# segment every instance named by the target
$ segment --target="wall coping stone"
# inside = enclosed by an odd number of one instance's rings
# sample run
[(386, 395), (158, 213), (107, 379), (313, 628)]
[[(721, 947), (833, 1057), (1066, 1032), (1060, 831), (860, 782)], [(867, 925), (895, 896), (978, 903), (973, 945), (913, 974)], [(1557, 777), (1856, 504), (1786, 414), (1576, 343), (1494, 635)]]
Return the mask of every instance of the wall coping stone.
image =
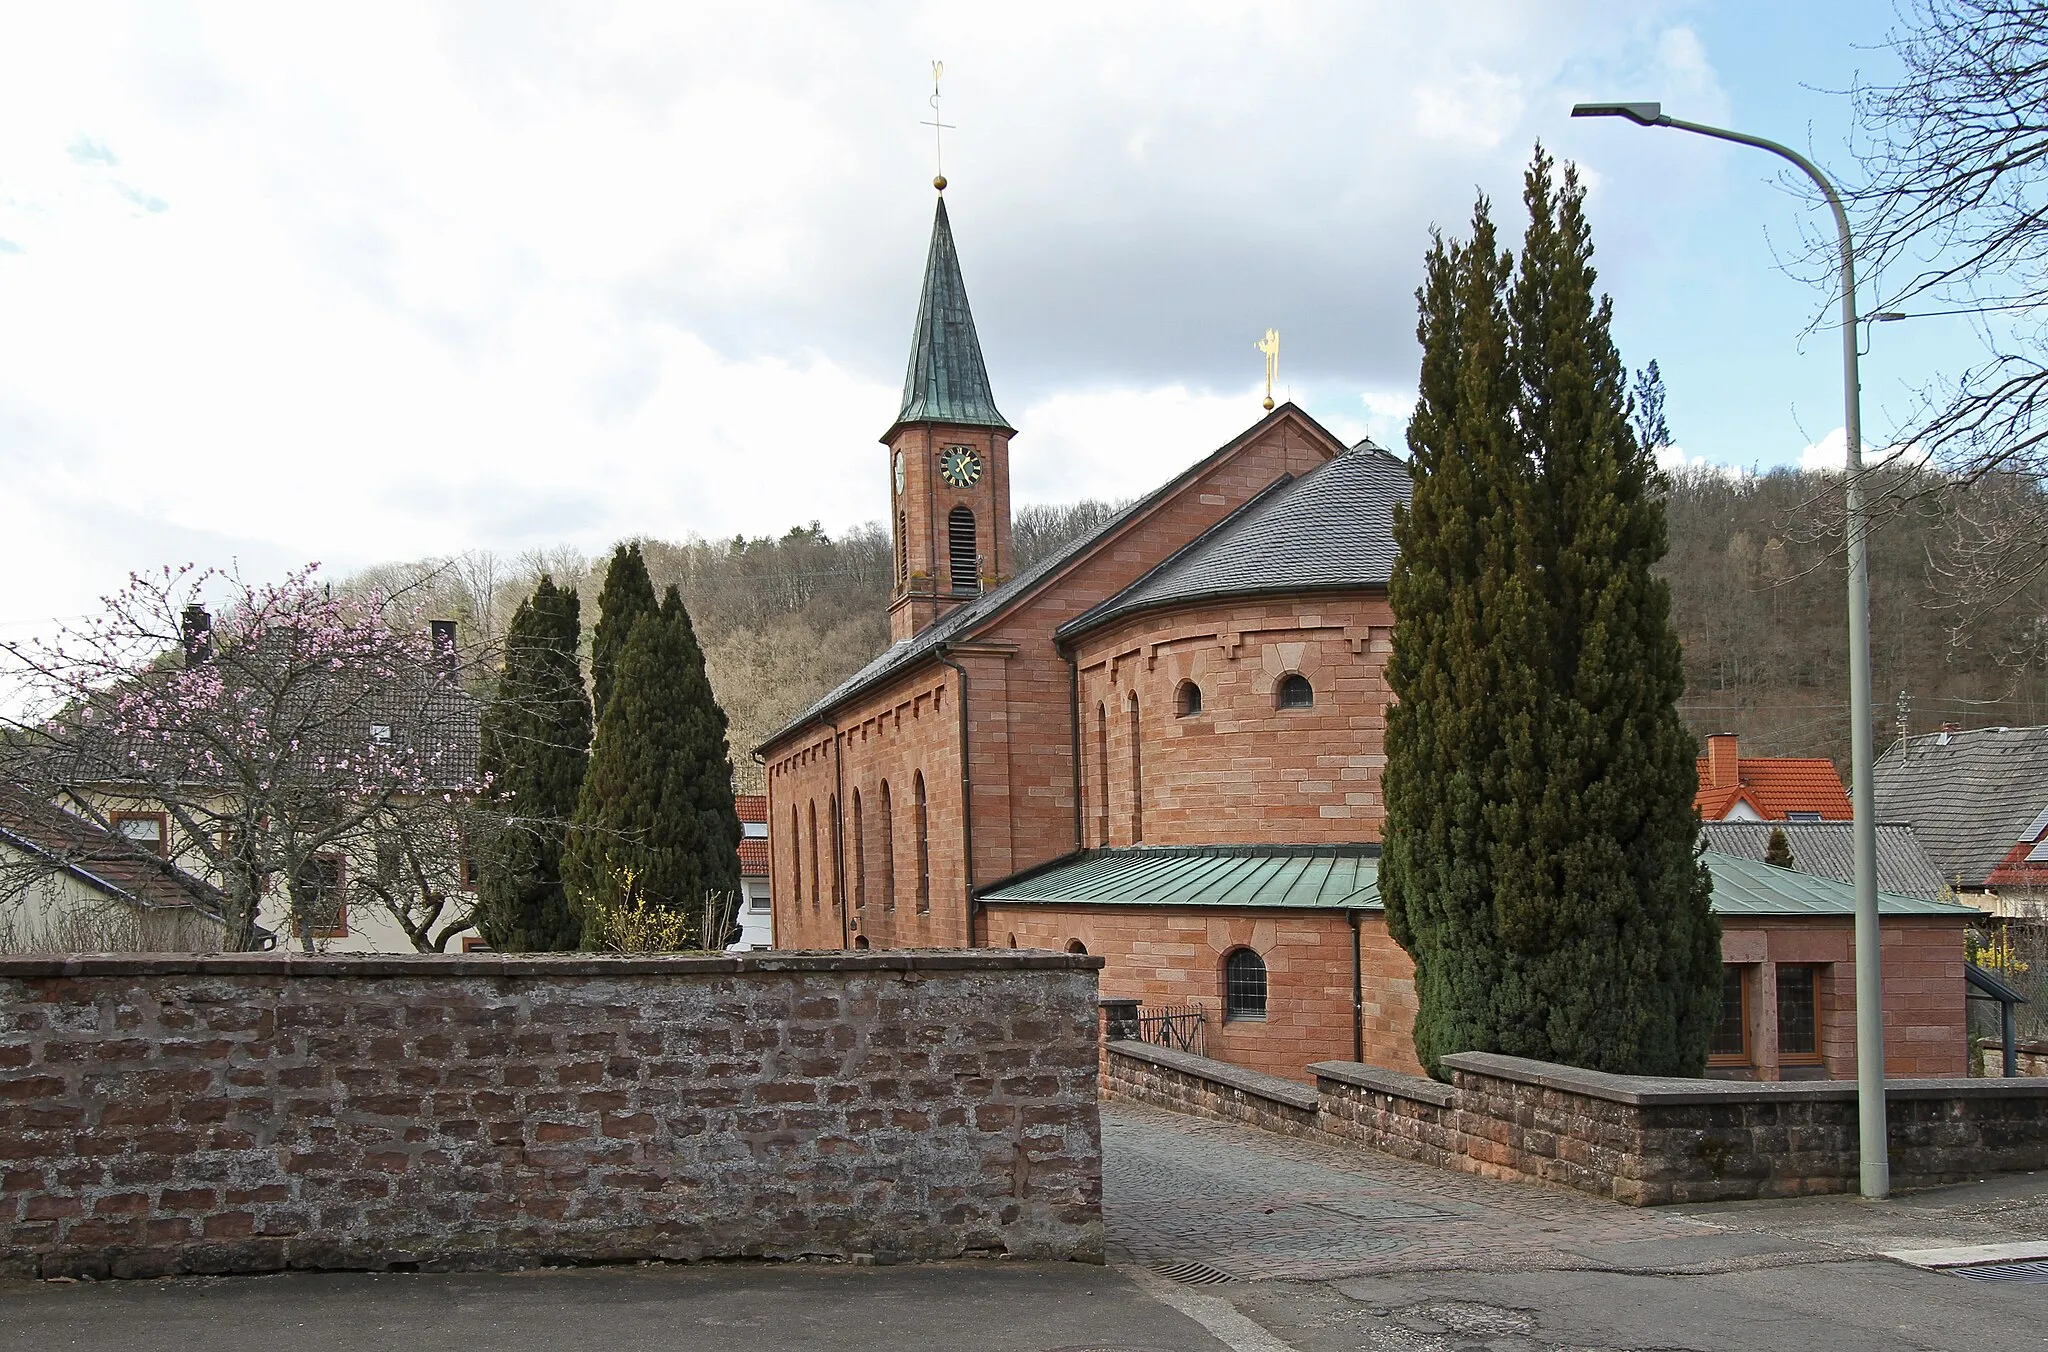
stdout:
[(1319, 1093), (1315, 1087), (1174, 1049), (1136, 1041), (1121, 1040), (1105, 1043), (1108, 1053), (1146, 1062), (1182, 1072), (1287, 1106), (1306, 1111), (1315, 1111), (1319, 1104)]
[(1310, 1064), (1307, 1069), (1318, 1078), (1393, 1096), (1429, 1103), (1439, 1107), (1453, 1107), (1459, 1095), (1451, 1086), (1426, 1078), (1356, 1062), (1329, 1061)]
[[(1468, 1052), (1445, 1055), (1441, 1063), (1455, 1071), (1553, 1089), (1637, 1107), (1665, 1107), (1752, 1101), (1824, 1102), (1853, 1100), (1858, 1092), (1855, 1081), (1773, 1081), (1708, 1080), (1620, 1075), (1491, 1053)], [(2004, 1079), (1887, 1079), (1886, 1099), (1941, 1098), (2048, 1098), (2048, 1077)]]
[(539, 978), (808, 973), (1101, 970), (1104, 957), (1039, 950), (923, 950), (870, 950), (776, 951), (730, 955), (617, 956), (592, 954), (245, 954), (94, 954), (0, 957), (0, 979), (185, 975), (343, 978), (444, 977)]

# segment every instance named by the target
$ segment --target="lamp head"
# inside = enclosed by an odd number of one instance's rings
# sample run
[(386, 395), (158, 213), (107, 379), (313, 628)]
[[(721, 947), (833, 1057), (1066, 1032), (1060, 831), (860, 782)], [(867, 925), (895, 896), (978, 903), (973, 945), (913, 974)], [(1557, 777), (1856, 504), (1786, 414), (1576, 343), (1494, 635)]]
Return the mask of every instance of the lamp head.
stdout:
[(1876, 322), (1897, 322), (1911, 318), (1907, 313), (1895, 311), (1881, 311), (1873, 314), (1869, 317)]
[(1645, 127), (1660, 125), (1664, 120), (1660, 102), (1615, 102), (1611, 103), (1582, 103), (1574, 105), (1571, 114), (1573, 118), (1590, 117), (1622, 117)]

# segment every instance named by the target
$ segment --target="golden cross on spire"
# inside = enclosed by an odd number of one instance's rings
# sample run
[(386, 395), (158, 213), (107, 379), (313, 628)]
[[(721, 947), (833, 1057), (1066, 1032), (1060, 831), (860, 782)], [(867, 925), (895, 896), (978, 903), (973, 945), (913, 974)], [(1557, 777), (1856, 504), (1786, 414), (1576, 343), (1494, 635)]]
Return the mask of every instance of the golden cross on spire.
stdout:
[(933, 119), (919, 124), (934, 127), (935, 147), (935, 166), (937, 170), (933, 182), (934, 188), (942, 192), (948, 185), (943, 173), (942, 152), (942, 132), (947, 129), (956, 129), (953, 124), (946, 124), (940, 118), (940, 80), (943, 73), (943, 62), (935, 60), (932, 64), (933, 93), (929, 101), (933, 111)]
[(1276, 379), (1279, 354), (1279, 335), (1277, 329), (1268, 328), (1262, 340), (1255, 341), (1254, 348), (1265, 355), (1265, 379), (1266, 389), (1263, 407), (1269, 411), (1274, 408), (1273, 389)]

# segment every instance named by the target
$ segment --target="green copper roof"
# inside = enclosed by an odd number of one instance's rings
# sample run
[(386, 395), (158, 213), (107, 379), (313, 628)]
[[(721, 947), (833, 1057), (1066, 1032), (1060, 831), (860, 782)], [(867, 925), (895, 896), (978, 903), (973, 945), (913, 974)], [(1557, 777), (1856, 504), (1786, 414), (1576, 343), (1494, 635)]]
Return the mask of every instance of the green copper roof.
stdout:
[[(1089, 851), (990, 886), (980, 894), (984, 901), (1008, 903), (1264, 907), (1288, 909), (1379, 909), (1382, 903), (1378, 887), (1379, 847), (1375, 845), (1152, 848), (1136, 847)], [(1713, 878), (1713, 910), (1721, 916), (1851, 916), (1854, 910), (1854, 889), (1840, 882), (1710, 851), (1703, 856)], [(1967, 916), (1975, 912), (1958, 904), (1880, 893), (1881, 914)]]
[(1013, 430), (994, 404), (989, 379), (971, 314), (943, 197), (939, 198), (901, 408), (884, 441), (906, 422), (930, 422)]
[(1141, 847), (1092, 851), (997, 884), (981, 894), (985, 901), (1133, 905), (1223, 906), (1317, 909), (1377, 909), (1381, 904), (1377, 885), (1379, 849), (1376, 845), (1294, 846), (1151, 848)]

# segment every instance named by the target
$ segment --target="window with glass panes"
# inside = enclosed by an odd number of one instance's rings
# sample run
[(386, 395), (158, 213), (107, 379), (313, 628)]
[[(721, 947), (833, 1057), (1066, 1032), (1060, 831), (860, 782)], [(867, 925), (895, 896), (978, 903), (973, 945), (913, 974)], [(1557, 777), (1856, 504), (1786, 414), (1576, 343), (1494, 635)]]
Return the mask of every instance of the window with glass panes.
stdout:
[(1709, 1064), (1732, 1065), (1750, 1064), (1748, 1037), (1748, 1001), (1749, 977), (1746, 967), (1730, 964), (1724, 965), (1721, 992), (1721, 1017), (1709, 1046)]
[(1776, 992), (1779, 1060), (1781, 1064), (1818, 1064), (1821, 1060), (1819, 1041), (1820, 967), (1779, 965), (1776, 970)]
[(1248, 948), (1239, 948), (1229, 954), (1225, 962), (1225, 1005), (1224, 1016), (1226, 1021), (1264, 1020), (1267, 1008), (1267, 968), (1259, 954)]

